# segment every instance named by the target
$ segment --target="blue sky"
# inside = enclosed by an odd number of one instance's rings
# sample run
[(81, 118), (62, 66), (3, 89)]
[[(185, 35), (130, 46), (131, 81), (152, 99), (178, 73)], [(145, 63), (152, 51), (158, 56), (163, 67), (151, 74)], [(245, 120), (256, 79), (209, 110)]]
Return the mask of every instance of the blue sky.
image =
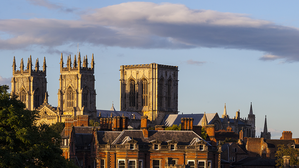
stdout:
[(235, 116), (235, 112), (240, 109), (241, 117), (247, 117), (251, 101), (253, 105), (253, 109), (256, 116), (257, 135), (259, 136), (264, 124), (264, 118), (267, 114), (268, 127), (272, 134), (272, 138), (279, 138), (284, 130), (293, 131), (293, 137), (299, 137), (299, 132), (296, 128), (299, 115), (298, 99), (299, 91), (298, 69), (299, 53), (299, 22), (296, 18), (299, 14), (297, 1), (278, 1), (274, 3), (270, 0), (258, 1), (243, 1), (233, 0), (227, 1), (177, 0), (169, 2), (165, 1), (127, 1), (117, 0), (84, 2), (80, 0), (65, 1), (59, 0), (12, 0), (2, 2), (0, 14), (0, 52), (1, 56), (0, 69), (0, 84), (9, 84), (12, 74), (12, 60), (15, 55), (18, 67), (22, 57), (26, 60), (31, 54), (33, 60), (46, 58), (49, 102), (53, 106), (57, 106), (57, 95), (59, 84), (59, 69), (60, 53), (64, 53), (64, 60), (70, 54), (74, 56), (79, 49), (82, 55), (87, 55), (90, 60), (93, 52), (95, 56), (97, 104), (97, 109), (109, 109), (114, 101), (115, 108), (119, 110), (119, 69), (120, 65), (156, 63), (162, 64), (175, 65), (179, 67), (179, 113), (212, 113), (217, 112), (222, 116), (224, 103), (226, 103), (228, 114), (231, 118)]

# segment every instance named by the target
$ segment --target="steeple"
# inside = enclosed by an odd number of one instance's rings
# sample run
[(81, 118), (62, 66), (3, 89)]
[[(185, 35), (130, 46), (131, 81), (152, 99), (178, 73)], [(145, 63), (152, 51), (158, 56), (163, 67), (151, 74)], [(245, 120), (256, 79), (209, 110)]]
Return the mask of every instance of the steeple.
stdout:
[(71, 60), (71, 55), (68, 56), (67, 65), (67, 67), (70, 71), (71, 67), (71, 63), (72, 65)]
[(85, 56), (83, 58), (83, 68), (86, 68), (87, 66), (87, 64)]
[(252, 105), (252, 101), (250, 107), (249, 115), (254, 115), (253, 112)]
[(16, 64), (15, 57), (14, 55), (13, 62), (13, 66), (12, 64), (13, 70), (13, 75), (15, 73), (16, 69)]
[(48, 93), (46, 91), (45, 94), (44, 103), (48, 103)]
[(206, 118), (206, 114), (205, 111), (202, 119), (201, 127), (202, 126), (207, 126), (208, 125), (207, 116)]
[(76, 68), (77, 66), (76, 54), (74, 57), (73, 68)]
[(94, 69), (94, 54), (92, 54), (91, 69)]
[(25, 71), (24, 70), (24, 65), (23, 58), (21, 59), (20, 68), (21, 72)]
[(227, 117), (226, 104), (226, 102), (224, 106), (224, 111), (222, 117), (223, 118)]
[(267, 119), (265, 114), (265, 116), (264, 129), (264, 133), (268, 133), (267, 126)]
[(39, 71), (39, 61), (37, 57), (35, 65), (35, 71)]
[(46, 72), (46, 60), (44, 56), (43, 67), (43, 72)]
[(81, 55), (79, 51), (78, 58), (78, 70), (82, 69), (81, 68)]
[(114, 105), (114, 103), (112, 103), (112, 107), (111, 107), (110, 111), (116, 111)]
[(61, 69), (62, 69), (64, 65), (63, 58), (63, 54), (61, 52), (61, 56), (60, 65)]

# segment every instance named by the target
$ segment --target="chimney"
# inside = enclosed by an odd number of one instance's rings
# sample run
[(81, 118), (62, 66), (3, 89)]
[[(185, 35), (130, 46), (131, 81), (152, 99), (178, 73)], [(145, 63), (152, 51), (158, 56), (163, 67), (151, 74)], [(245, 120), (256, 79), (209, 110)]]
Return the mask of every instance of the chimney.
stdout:
[(146, 116), (142, 116), (141, 119), (141, 129), (143, 133), (144, 138), (146, 138), (147, 140), (148, 136), (147, 121), (148, 117)]
[(244, 135), (243, 130), (240, 130), (239, 133), (239, 138), (240, 140), (244, 140)]
[(184, 118), (181, 118), (181, 130), (186, 130), (184, 129), (185, 127)]
[(77, 126), (88, 126), (88, 115), (80, 115), (76, 116), (77, 118)]
[(128, 118), (123, 115), (122, 118), (122, 130), (127, 129), (128, 125), (127, 121), (128, 123)]
[(65, 134), (66, 136), (70, 136), (70, 135), (72, 128), (74, 120), (73, 118), (66, 118), (65, 121)]
[(117, 131), (117, 118), (115, 116), (113, 119), (112, 127), (112, 131)]
[(188, 120), (190, 120), (189, 123), (189, 130), (193, 130), (193, 120), (195, 119), (191, 118)]
[(281, 140), (292, 140), (292, 132), (290, 131), (283, 131), (282, 136), (280, 139)]

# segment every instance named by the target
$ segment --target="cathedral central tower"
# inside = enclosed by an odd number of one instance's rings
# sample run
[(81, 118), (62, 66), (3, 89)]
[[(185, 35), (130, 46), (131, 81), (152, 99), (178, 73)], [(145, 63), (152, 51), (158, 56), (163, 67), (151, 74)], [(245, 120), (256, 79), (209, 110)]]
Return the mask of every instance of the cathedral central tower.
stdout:
[(83, 62), (81, 66), (81, 55), (79, 51), (78, 57), (78, 61), (75, 54), (73, 64), (72, 63), (71, 56), (68, 56), (67, 60), (66, 67), (64, 67), (63, 55), (61, 53), (60, 68), (60, 77), (59, 79), (60, 83), (60, 87), (58, 91), (58, 106), (59, 112), (65, 115), (69, 115), (73, 116), (80, 115), (96, 115), (96, 95), (95, 88), (94, 65), (94, 56), (92, 55), (91, 65), (92, 66), (88, 67), (88, 61), (87, 56), (83, 58)]

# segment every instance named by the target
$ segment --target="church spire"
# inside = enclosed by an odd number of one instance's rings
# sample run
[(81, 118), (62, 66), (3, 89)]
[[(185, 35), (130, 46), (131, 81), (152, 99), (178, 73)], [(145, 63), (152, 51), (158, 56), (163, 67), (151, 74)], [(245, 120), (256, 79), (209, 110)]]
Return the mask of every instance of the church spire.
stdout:
[(267, 124), (267, 116), (265, 115), (264, 129), (264, 133), (268, 133)]
[(222, 118), (227, 117), (226, 104), (226, 102), (224, 106), (224, 111), (222, 117)]
[(251, 103), (250, 108), (249, 115), (253, 115), (252, 102)]
[(48, 93), (46, 91), (45, 94), (44, 103), (48, 103)]
[(43, 72), (46, 72), (46, 60), (44, 56), (43, 67)]
[(92, 54), (91, 69), (94, 69), (94, 54)]
[(16, 64), (15, 57), (14, 55), (13, 62), (13, 66), (12, 64), (13, 70), (13, 75), (15, 73), (16, 69)]
[(60, 65), (61, 69), (62, 69), (64, 65), (62, 64), (64, 64), (63, 59), (63, 54), (61, 52), (61, 56)]
[(35, 71), (39, 71), (39, 61), (37, 57), (35, 65)]
[(208, 125), (207, 116), (206, 118), (206, 114), (205, 111), (202, 119), (201, 127), (202, 126), (207, 126)]

